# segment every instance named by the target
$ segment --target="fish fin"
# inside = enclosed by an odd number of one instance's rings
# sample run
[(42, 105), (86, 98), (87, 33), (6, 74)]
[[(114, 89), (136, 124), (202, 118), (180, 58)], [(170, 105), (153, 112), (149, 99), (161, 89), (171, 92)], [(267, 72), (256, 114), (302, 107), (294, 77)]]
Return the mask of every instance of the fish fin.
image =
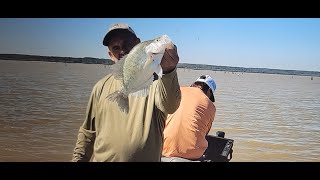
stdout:
[(160, 64), (162, 59), (164, 55), (164, 53), (159, 53), (157, 54), (153, 54), (152, 59), (153, 57), (153, 61), (156, 63), (154, 64)]
[(156, 67), (155, 72), (158, 76), (158, 78), (162, 78), (163, 74), (163, 71), (161, 66), (160, 65), (160, 64)]
[(114, 64), (112, 65), (111, 66), (112, 73), (116, 79), (122, 79), (123, 77), (123, 68), (127, 55), (123, 57)]
[(162, 77), (163, 73), (163, 71), (161, 65), (160, 65), (162, 57), (163, 57), (163, 54), (159, 53), (161, 54), (154, 54), (149, 57), (145, 63), (143, 69), (146, 69), (150, 65), (153, 70), (158, 76), (157, 78), (155, 75), (153, 80), (157, 80), (157, 79)]
[(127, 96), (120, 90), (119, 92), (119, 90), (107, 96), (107, 99), (114, 102), (118, 102), (117, 103), (120, 108), (120, 110), (126, 113), (128, 113), (129, 109), (129, 101), (128, 96)]
[(153, 61), (153, 57), (150, 55), (147, 59), (143, 67), (143, 69), (145, 69), (149, 66), (152, 65)]

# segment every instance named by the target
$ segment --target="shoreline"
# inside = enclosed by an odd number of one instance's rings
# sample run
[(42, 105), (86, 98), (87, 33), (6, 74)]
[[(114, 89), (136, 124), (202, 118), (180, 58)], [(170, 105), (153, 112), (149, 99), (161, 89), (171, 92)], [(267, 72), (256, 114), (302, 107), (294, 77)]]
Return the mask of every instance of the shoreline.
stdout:
[[(233, 73), (253, 73), (270, 74), (293, 75), (303, 76), (320, 77), (320, 71), (313, 71), (291, 70), (274, 69), (264, 68), (251, 68), (239, 67), (225, 66), (221, 66), (201, 64), (178, 63), (177, 68), (197, 70), (202, 70), (221, 71)], [(96, 64), (111, 65), (115, 63), (111, 60), (107, 59), (87, 57), (80, 58), (70, 57), (43, 56), (32, 55), (14, 54), (0, 54), (0, 60), (27, 61), (34, 61), (53, 62), (68, 63), (91, 64)]]

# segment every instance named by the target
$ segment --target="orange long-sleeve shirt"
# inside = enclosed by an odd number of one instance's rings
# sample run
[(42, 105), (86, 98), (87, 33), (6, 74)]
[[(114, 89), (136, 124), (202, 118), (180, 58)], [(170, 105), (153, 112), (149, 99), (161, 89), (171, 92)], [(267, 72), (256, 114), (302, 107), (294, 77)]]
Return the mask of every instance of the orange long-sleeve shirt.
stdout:
[(181, 102), (179, 107), (173, 114), (169, 114), (167, 118), (164, 133), (164, 143), (163, 148), (162, 155), (168, 157), (180, 157), (188, 159), (197, 159), (201, 157), (205, 151), (208, 145), (208, 143), (205, 137), (210, 130), (213, 121), (215, 116), (216, 109), (214, 105), (210, 100), (202, 91), (202, 90), (196, 87), (181, 87)]

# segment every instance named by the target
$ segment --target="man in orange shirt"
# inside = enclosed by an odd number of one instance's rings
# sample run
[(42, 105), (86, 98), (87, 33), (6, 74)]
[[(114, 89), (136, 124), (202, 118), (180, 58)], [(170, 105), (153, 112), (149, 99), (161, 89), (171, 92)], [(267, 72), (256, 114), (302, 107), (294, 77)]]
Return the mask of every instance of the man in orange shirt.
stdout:
[(179, 107), (173, 114), (169, 114), (166, 121), (166, 125), (164, 131), (164, 142), (162, 154), (164, 156), (161, 161), (168, 161), (168, 158), (173, 157), (179, 157), (180, 161), (199, 160), (207, 149), (208, 143), (206, 137), (210, 130), (215, 116), (216, 109), (213, 102), (215, 102), (214, 93), (216, 86), (215, 81), (208, 75), (202, 75), (189, 87), (180, 87), (181, 91), (181, 102)]

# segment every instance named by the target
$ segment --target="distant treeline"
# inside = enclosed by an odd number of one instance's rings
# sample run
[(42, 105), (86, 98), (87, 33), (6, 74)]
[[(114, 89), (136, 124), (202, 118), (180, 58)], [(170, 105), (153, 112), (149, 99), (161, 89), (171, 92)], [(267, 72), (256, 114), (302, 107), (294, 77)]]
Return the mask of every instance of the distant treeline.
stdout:
[(110, 65), (115, 63), (112, 60), (108, 59), (104, 59), (88, 57), (78, 58), (70, 57), (66, 57), (46, 56), (30, 55), (16, 54), (0, 54), (0, 60), (11, 60), (30, 61), (40, 61), (53, 62), (72, 63), (76, 63), (95, 64), (103, 64)]
[(256, 73), (276, 74), (292, 75), (305, 76), (316, 76), (320, 77), (320, 72), (316, 71), (307, 71), (287, 70), (276, 69), (260, 68), (250, 68), (238, 67), (224, 66), (220, 66), (201, 64), (191, 64), (179, 63), (178, 66), (178, 68), (184, 68), (198, 70), (205, 70), (220, 71), (237, 72)]
[[(179, 63), (177, 68), (184, 68), (198, 70), (207, 70), (218, 71), (237, 72), (256, 73), (277, 74), (292, 75), (309, 76), (320, 77), (320, 72), (316, 71), (309, 71), (287, 70), (276, 69), (260, 68), (249, 68), (239, 67), (223, 66), (209, 65), (199, 64), (195, 64)], [(87, 57), (81, 58), (67, 57), (45, 56), (30, 55), (16, 54), (0, 54), (0, 60), (10, 60), (33, 61), (43, 61), (52, 62), (75, 63), (96, 64), (100, 64), (111, 65), (115, 63), (111, 60), (107, 59)]]
[(320, 72), (316, 71), (309, 71), (289, 70), (274, 69), (262, 68), (247, 68), (241, 67), (221, 66), (210, 65), (196, 64), (189, 64), (181, 63), (177, 65), (180, 68), (185, 68), (197, 70), (205, 70), (220, 71), (237, 72), (256, 73), (276, 74), (290, 75), (309, 76), (315, 76), (320, 77)]

